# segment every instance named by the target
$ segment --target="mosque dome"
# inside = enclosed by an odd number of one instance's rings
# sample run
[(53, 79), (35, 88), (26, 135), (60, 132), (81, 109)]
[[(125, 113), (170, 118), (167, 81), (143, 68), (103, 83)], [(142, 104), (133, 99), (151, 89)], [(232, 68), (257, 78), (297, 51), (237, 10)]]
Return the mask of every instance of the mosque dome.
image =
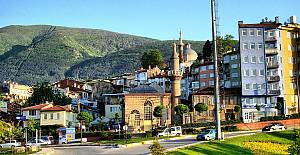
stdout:
[(186, 56), (186, 60), (187, 62), (191, 62), (197, 60), (198, 55), (197, 52), (192, 49), (191, 48), (189, 42), (186, 46), (186, 51), (185, 49)]
[(161, 91), (159, 90), (158, 90), (154, 87), (147, 85), (140, 85), (136, 87), (131, 90), (130, 93), (158, 93)]

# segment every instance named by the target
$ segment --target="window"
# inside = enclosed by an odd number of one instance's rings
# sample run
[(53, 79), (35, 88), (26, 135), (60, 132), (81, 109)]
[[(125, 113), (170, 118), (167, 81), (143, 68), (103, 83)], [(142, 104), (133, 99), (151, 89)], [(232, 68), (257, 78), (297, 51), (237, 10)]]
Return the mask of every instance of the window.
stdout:
[(201, 66), (200, 69), (201, 71), (205, 71), (206, 70), (206, 66)]
[(54, 119), (54, 116), (52, 112), (50, 115), (50, 119)]
[(252, 84), (253, 89), (256, 90), (258, 89), (258, 85), (256, 84)]
[(234, 105), (238, 104), (238, 96), (234, 96), (232, 97), (233, 103)]
[(214, 86), (214, 81), (212, 80), (210, 81), (209, 82), (209, 86)]
[(261, 69), (259, 71), (259, 76), (264, 76), (264, 71), (265, 70)]
[(151, 107), (152, 104), (151, 103), (147, 101), (144, 105), (144, 120), (152, 120), (152, 105)]
[(250, 29), (250, 36), (254, 36), (255, 32), (254, 34), (254, 29)]
[(29, 116), (36, 116), (36, 110), (29, 110)]
[(232, 55), (231, 58), (231, 60), (236, 60), (237, 59), (237, 55)]
[(231, 68), (238, 68), (238, 64), (233, 64), (232, 63)]
[(256, 76), (257, 74), (256, 69), (251, 70), (252, 72), (251, 71), (251, 76)]
[(269, 33), (269, 37), (274, 37), (274, 31), (270, 31)]
[(244, 63), (248, 63), (249, 61), (249, 60), (248, 56), (245, 56), (244, 59)]
[(117, 110), (120, 108), (116, 107), (110, 107), (110, 112), (114, 113), (119, 111)]
[(262, 36), (262, 30), (258, 29), (260, 30), (257, 30), (257, 36)]
[(250, 99), (249, 98), (245, 98), (245, 104), (250, 104)]
[(295, 89), (295, 83), (290, 83), (290, 87), (291, 89)]
[(225, 98), (225, 104), (230, 104), (230, 98), (231, 97), (227, 96)]
[(231, 85), (234, 86), (238, 86), (239, 84), (239, 82), (235, 81), (236, 82), (231, 82)]
[(255, 49), (255, 43), (250, 43), (250, 49)]
[(250, 84), (246, 84), (245, 86), (245, 90), (249, 90), (250, 88)]
[(243, 48), (244, 50), (248, 49), (248, 44), (247, 43), (243, 43)]
[(214, 68), (214, 66), (213, 65), (209, 65), (208, 68), (209, 70), (213, 70)]
[(260, 90), (261, 90), (262, 86), (261, 84), (257, 84), (257, 89)]
[(258, 102), (258, 98), (254, 97), (253, 100), (253, 104), (257, 104)]
[(206, 82), (201, 82), (200, 85), (202, 87), (206, 86)]
[(247, 29), (242, 29), (242, 36), (246, 36), (247, 34)]
[(200, 79), (204, 79), (208, 76), (206, 74), (200, 74)]
[(292, 36), (291, 32), (287, 32), (287, 36), (288, 38), (292, 38)]
[(214, 78), (214, 73), (210, 73), (209, 76), (210, 78)]
[(262, 43), (258, 43), (258, 49), (262, 49), (263, 48), (263, 44)]
[(245, 69), (244, 72), (244, 76), (250, 76), (250, 73), (248, 69)]
[(256, 56), (252, 56), (251, 59), (251, 63), (256, 63)]
[(232, 72), (231, 77), (234, 78), (238, 77), (238, 73), (233, 73)]
[(60, 116), (58, 112), (57, 114), (57, 117), (56, 117), (58, 121), (60, 118)]
[(44, 114), (44, 119), (47, 119), (47, 114)]
[(258, 60), (259, 63), (263, 63), (263, 58), (264, 60), (263, 56), (260, 56)]

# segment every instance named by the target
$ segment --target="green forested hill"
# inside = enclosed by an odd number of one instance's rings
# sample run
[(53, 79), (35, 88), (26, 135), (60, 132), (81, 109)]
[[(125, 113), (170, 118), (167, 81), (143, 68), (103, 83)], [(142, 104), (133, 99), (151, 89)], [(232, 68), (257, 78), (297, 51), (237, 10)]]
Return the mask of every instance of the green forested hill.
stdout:
[[(142, 54), (146, 49), (156, 48), (162, 50), (166, 61), (169, 58), (171, 50), (171, 41), (161, 41), (153, 39), (106, 31), (104, 30), (60, 27), (45, 25), (35, 25), (33, 26), (9, 26), (0, 28), (0, 81), (9, 80), (25, 84), (33, 84), (46, 81), (53, 82), (68, 77), (76, 76), (83, 79), (90, 78), (101, 78), (119, 74), (126, 72), (133, 72), (139, 65), (139, 61)], [(199, 52), (202, 48), (203, 42), (192, 42), (192, 48)]]

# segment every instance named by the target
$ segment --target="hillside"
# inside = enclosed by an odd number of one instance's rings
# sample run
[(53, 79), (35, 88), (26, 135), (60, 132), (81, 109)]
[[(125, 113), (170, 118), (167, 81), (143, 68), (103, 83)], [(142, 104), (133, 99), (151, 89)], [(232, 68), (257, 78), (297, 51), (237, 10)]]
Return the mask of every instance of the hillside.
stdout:
[[(162, 50), (164, 55), (165, 61), (169, 59), (171, 47), (171, 41), (161, 41), (149, 38), (141, 37), (95, 29), (71, 28), (45, 25), (23, 26), (14, 25), (0, 28), (0, 81), (9, 80), (25, 84), (33, 84), (46, 81), (53, 82), (68, 77), (72, 77), (76, 76), (83, 79), (90, 78), (101, 78), (126, 72), (133, 72), (139, 65), (139, 61), (142, 54), (146, 49), (157, 48)], [(192, 46), (197, 52), (202, 48), (203, 42), (195, 42), (191, 41)]]

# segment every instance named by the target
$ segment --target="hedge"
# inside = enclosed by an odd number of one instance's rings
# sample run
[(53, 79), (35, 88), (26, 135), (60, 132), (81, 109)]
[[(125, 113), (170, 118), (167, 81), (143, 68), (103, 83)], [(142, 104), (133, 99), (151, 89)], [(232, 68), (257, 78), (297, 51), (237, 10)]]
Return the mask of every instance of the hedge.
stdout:
[(273, 121), (282, 120), (293, 119), (300, 118), (300, 113), (295, 113), (297, 114), (285, 115), (287, 116), (283, 115), (279, 116), (275, 116), (261, 117), (260, 120), (261, 122), (266, 121)]
[[(181, 125), (182, 127), (183, 128), (196, 127), (194, 128), (205, 127), (215, 126), (215, 122), (206, 122), (204, 123), (199, 123), (183, 124)], [(240, 121), (234, 120), (231, 120), (227, 121), (221, 121), (221, 125), (231, 125), (236, 124), (242, 122)]]

